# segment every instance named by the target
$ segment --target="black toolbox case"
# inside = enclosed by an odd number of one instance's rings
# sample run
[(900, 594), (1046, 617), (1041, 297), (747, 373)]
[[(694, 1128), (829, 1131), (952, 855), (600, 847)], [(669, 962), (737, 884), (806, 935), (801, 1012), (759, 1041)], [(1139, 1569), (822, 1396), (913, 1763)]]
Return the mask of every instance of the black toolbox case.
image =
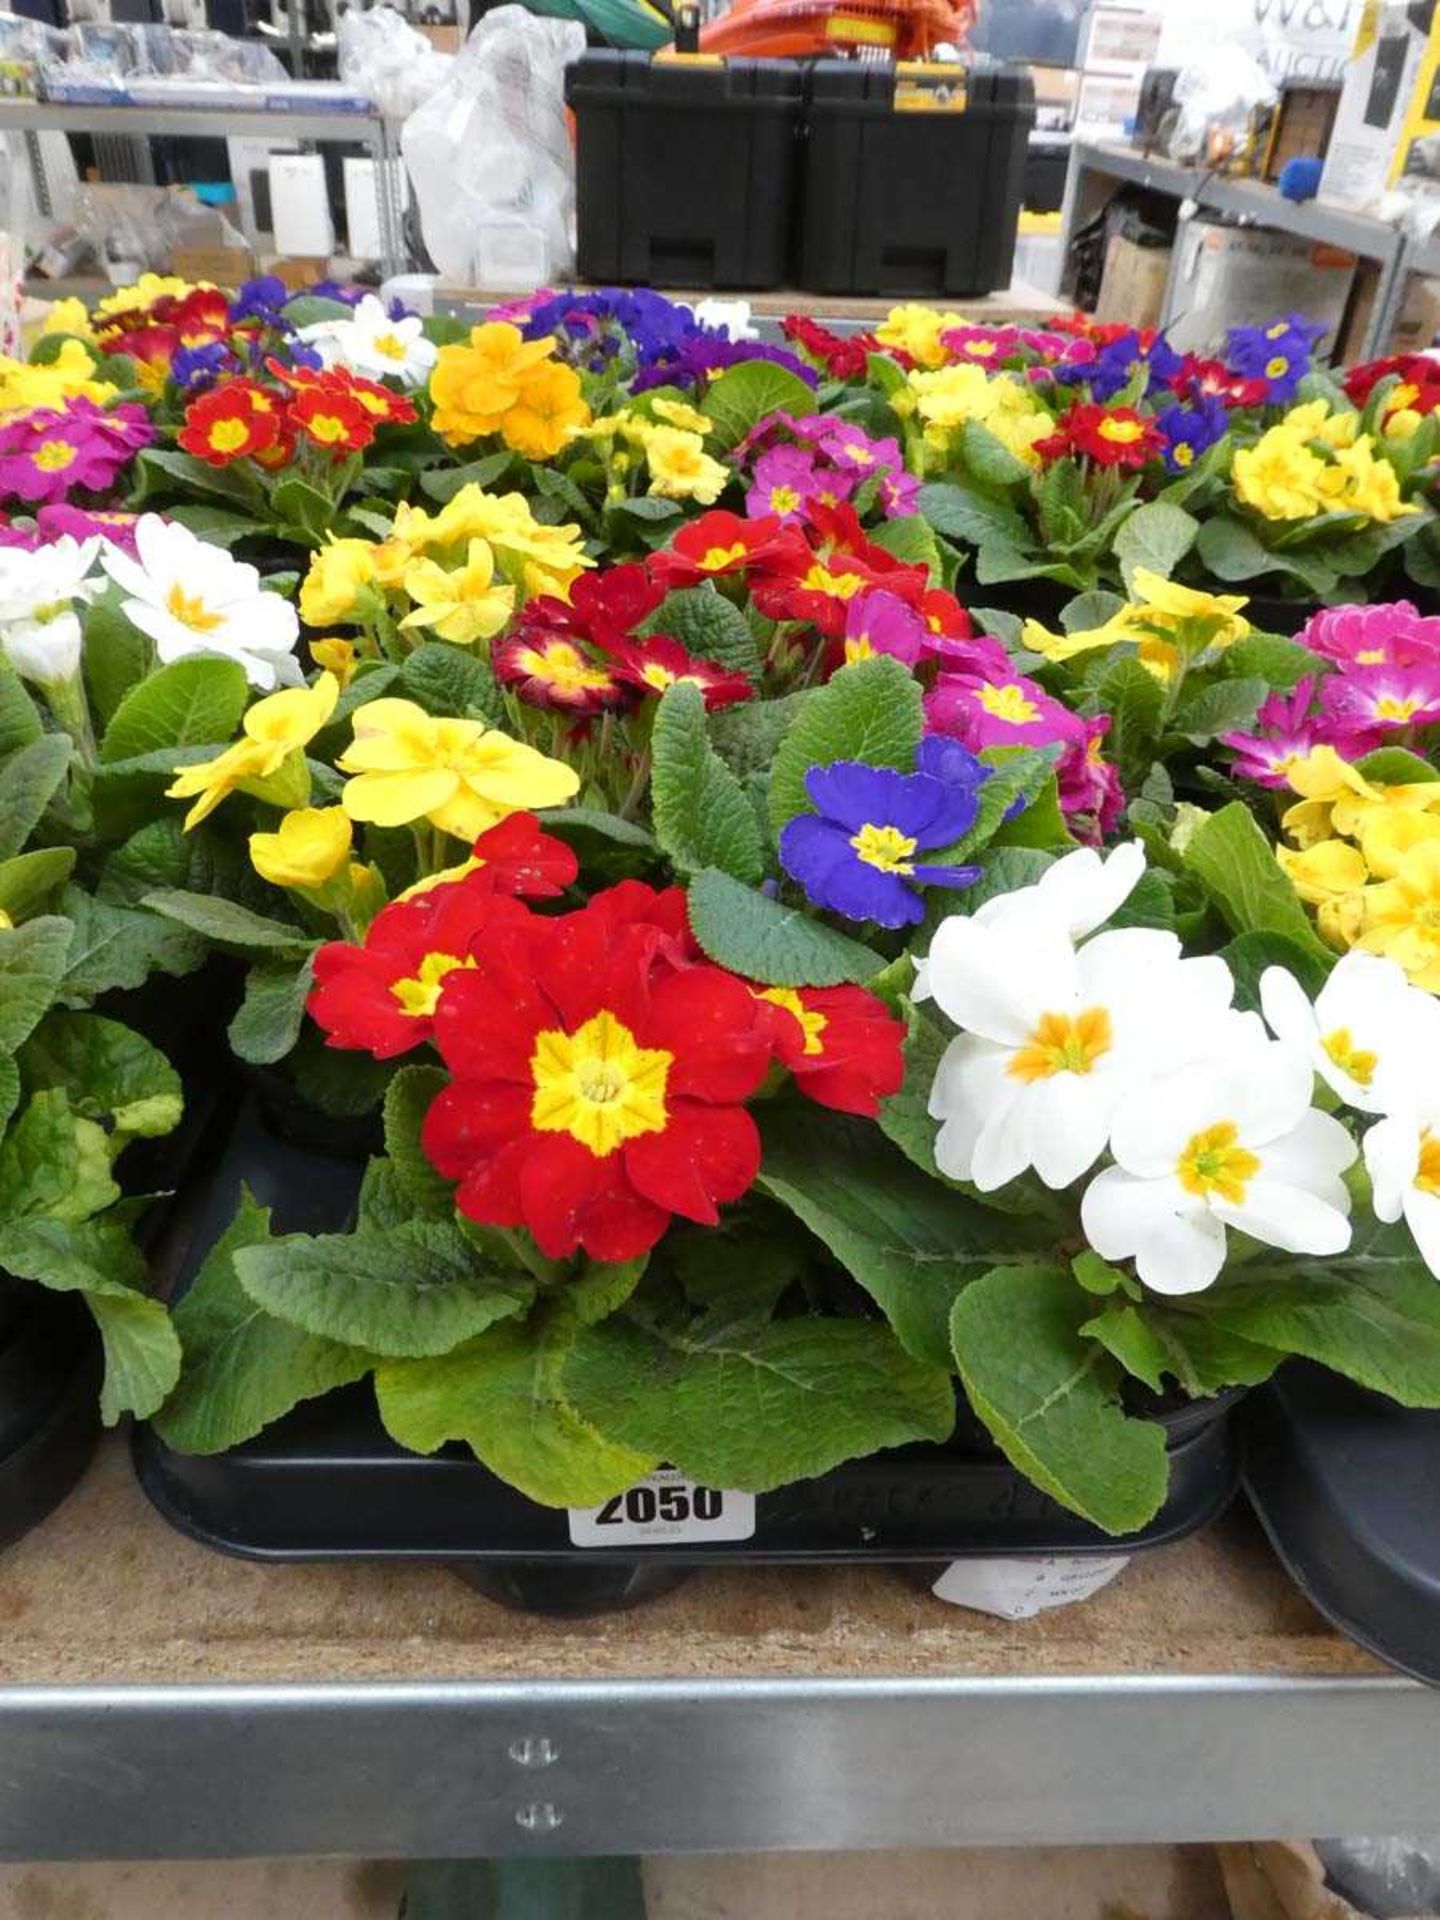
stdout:
[(926, 63), (874, 64), (822, 59), (810, 67), (803, 186), (799, 286), (814, 293), (976, 297), (1009, 285), (1023, 194), (1028, 138), (1036, 117), (1033, 82), (1027, 73)]
[(657, 60), (647, 53), (593, 49), (566, 70), (565, 98), (576, 117), (578, 272), (583, 281), (697, 288), (764, 289), (782, 286), (790, 275), (798, 183), (804, 69), (792, 60), (694, 56)]

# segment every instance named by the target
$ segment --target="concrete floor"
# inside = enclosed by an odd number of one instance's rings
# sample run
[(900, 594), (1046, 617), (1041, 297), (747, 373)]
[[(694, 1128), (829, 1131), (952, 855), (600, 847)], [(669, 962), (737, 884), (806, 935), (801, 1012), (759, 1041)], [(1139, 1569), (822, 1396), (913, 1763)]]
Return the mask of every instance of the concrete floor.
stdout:
[[(672, 1857), (647, 1863), (646, 1882), (650, 1920), (1228, 1920), (1229, 1909), (1213, 1849), (1202, 1847), (1112, 1848), (892, 1854)], [(162, 1864), (0, 1867), (0, 1920), (396, 1920), (404, 1869), (382, 1863), (242, 1862), (166, 1865)]]

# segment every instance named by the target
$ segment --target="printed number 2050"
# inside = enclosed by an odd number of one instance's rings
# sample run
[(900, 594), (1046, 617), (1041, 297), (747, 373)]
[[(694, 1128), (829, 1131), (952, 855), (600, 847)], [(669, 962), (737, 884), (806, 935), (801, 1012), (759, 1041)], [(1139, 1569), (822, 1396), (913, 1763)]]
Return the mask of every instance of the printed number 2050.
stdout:
[(679, 1524), (690, 1520), (713, 1521), (723, 1516), (724, 1494), (713, 1489), (666, 1484), (658, 1488), (642, 1483), (603, 1503), (594, 1517), (596, 1526), (647, 1525), (657, 1520)]

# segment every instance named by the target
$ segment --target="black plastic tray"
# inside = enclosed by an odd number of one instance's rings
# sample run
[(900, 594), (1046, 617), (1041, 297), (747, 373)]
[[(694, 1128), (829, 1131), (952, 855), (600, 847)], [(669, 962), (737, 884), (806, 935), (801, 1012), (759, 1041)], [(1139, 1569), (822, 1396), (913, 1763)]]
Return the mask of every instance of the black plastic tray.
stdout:
[(1250, 1395), (1242, 1420), (1245, 1487), (1275, 1551), (1300, 1589), (1342, 1632), (1386, 1662), (1434, 1685), (1440, 1680), (1440, 1412), (1410, 1411), (1307, 1363), (1291, 1363), (1266, 1388)]
[(47, 1515), (72, 1490), (93, 1455), (100, 1431), (98, 1404), (100, 1365), (98, 1338), (82, 1301), (5, 1281), (0, 1299), (5, 1331), (0, 1336), (0, 1547), (13, 1542)]
[[(738, 1543), (674, 1543), (612, 1549), (573, 1546), (565, 1513), (537, 1505), (494, 1476), (458, 1445), (426, 1458), (407, 1453), (385, 1435), (368, 1385), (339, 1390), (298, 1409), (252, 1441), (218, 1456), (180, 1456), (148, 1429), (136, 1430), (135, 1455), (143, 1490), (172, 1524), (213, 1548), (253, 1558), (413, 1560), (446, 1563), (486, 1593), (510, 1603), (565, 1613), (628, 1604), (669, 1587), (694, 1566), (717, 1563), (870, 1561), (942, 1566), (965, 1556), (1126, 1552), (1171, 1541), (1203, 1526), (1229, 1503), (1239, 1479), (1227, 1400), (1190, 1407), (1170, 1418), (1171, 1489), (1164, 1509), (1143, 1532), (1116, 1541), (1056, 1505), (980, 1441), (894, 1450), (757, 1498), (754, 1538)], [(171, 1221), (160, 1256), (182, 1286), (228, 1221), (242, 1180), (274, 1214), (278, 1230), (334, 1230), (346, 1224), (361, 1172), (352, 1164), (275, 1141), (250, 1105)]]

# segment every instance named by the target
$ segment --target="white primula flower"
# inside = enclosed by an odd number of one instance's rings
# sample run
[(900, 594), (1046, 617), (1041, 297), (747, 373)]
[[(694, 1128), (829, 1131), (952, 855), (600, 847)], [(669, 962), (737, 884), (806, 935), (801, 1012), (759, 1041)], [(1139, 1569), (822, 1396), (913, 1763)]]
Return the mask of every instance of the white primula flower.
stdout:
[(0, 652), (17, 673), (43, 687), (62, 686), (74, 679), (80, 668), (83, 636), (80, 622), (74, 611), (66, 610), (45, 621), (31, 619), (9, 622), (0, 627)]
[(102, 589), (104, 581), (90, 574), (103, 543), (95, 536), (80, 542), (67, 535), (32, 550), (16, 547), (0, 547), (0, 626), (23, 621), (48, 621), (69, 610), (74, 601), (86, 602)]
[(737, 342), (759, 339), (758, 331), (752, 324), (752, 303), (745, 299), (720, 299), (708, 298), (688, 303), (697, 323), (706, 327), (727, 329), (731, 340)]
[(424, 335), (422, 317), (413, 314), (392, 320), (382, 300), (369, 293), (356, 306), (349, 318), (330, 319), (300, 330), (300, 338), (315, 347), (328, 367), (341, 366), (368, 379), (397, 378), (406, 386), (422, 385), (436, 362), (438, 350)]
[(297, 611), (287, 599), (262, 587), (257, 570), (203, 540), (181, 524), (145, 514), (136, 525), (136, 560), (113, 548), (102, 557), (105, 569), (128, 596), (122, 608), (132, 623), (151, 638), (164, 665), (196, 653), (218, 653), (238, 661), (252, 685), (265, 690), (301, 683), (302, 675), (294, 654), (299, 632)]
[(1440, 1050), (1440, 1001), (1411, 985), (1400, 966), (1393, 960), (1353, 950), (1340, 959), (1313, 1004), (1293, 975), (1279, 966), (1266, 969), (1259, 986), (1264, 1017), (1277, 1038), (1309, 1054), (1313, 1067), (1344, 1102), (1362, 1112), (1389, 1112), (1397, 1083), (1409, 1077), (1415, 1050), (1429, 1035), (1433, 1046)]
[(1377, 1218), (1388, 1224), (1404, 1218), (1426, 1267), (1440, 1279), (1440, 1062), (1432, 1058), (1432, 1075), (1427, 1089), (1414, 1088), (1411, 1100), (1372, 1127), (1364, 1139), (1364, 1163), (1372, 1184), (1372, 1202)]
[(1087, 1171), (1105, 1149), (1118, 1106), (1135, 1085), (1220, 1043), (1245, 1019), (1231, 1010), (1233, 979), (1218, 956), (1184, 960), (1177, 937), (1161, 930), (1125, 929), (1105, 931), (1076, 950), (1063, 926), (1041, 913), (993, 920), (952, 918), (941, 927), (931, 948), (929, 980), (937, 1004), (962, 1030), (944, 1054), (931, 1090), (928, 1112), (943, 1123), (934, 1150), (942, 1171), (992, 1192), (1032, 1167), (1052, 1189), (1065, 1188)]
[(1354, 1142), (1339, 1121), (1311, 1107), (1314, 1076), (1310, 1058), (1294, 1048), (1268, 1041), (1251, 1029), (1227, 1048), (1131, 1091), (1116, 1117), (1110, 1140), (1116, 1164), (1096, 1176), (1082, 1199), (1082, 1226), (1092, 1248), (1108, 1261), (1134, 1256), (1139, 1279), (1156, 1292), (1178, 1295), (1201, 1291), (1215, 1281), (1225, 1264), (1228, 1226), (1288, 1252), (1317, 1256), (1339, 1253), (1349, 1245), (1349, 1198), (1341, 1176), (1357, 1157)]

